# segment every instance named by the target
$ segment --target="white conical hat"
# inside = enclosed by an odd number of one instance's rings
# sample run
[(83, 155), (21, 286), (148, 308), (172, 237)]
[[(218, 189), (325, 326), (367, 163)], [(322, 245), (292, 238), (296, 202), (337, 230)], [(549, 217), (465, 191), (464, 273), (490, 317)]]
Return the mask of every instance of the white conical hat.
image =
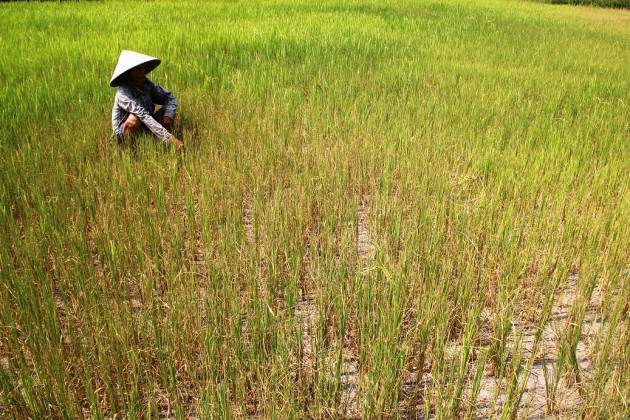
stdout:
[(123, 81), (123, 77), (126, 72), (134, 68), (143, 64), (147, 65), (147, 73), (151, 72), (154, 69), (161, 63), (160, 59), (136, 52), (127, 50), (123, 50), (120, 55), (117, 64), (110, 82), (110, 86), (113, 87), (119, 86)]

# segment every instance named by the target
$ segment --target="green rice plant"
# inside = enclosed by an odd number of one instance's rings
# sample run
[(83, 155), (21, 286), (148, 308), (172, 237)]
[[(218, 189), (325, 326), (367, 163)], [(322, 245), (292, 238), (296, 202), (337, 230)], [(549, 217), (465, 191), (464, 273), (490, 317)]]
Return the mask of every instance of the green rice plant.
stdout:
[[(555, 340), (558, 354), (548, 375), (548, 411), (588, 417), (626, 417), (628, 412), (628, 203), (628, 68), (620, 52), (628, 36), (627, 16), (620, 10), (552, 6), (535, 2), (378, 1), (328, 0), (318, 3), (290, 0), (275, 2), (133, 2), (6, 4), (0, 5), (0, 125), (0, 415), (4, 417), (217, 417), (338, 418), (523, 416), (525, 393), (545, 329), (556, 321), (554, 311), (570, 274), (580, 273), (576, 295), (571, 297), (570, 326)], [(109, 118), (114, 92), (106, 84), (121, 49), (135, 49), (164, 59), (150, 77), (176, 93), (180, 103), (175, 129), (187, 147), (180, 156), (144, 135), (122, 149), (110, 136)], [(570, 385), (578, 388), (579, 402), (570, 408), (561, 396)], [(600, 327), (588, 341), (582, 332), (588, 318)], [(585, 347), (589, 356), (587, 365), (576, 356)]]

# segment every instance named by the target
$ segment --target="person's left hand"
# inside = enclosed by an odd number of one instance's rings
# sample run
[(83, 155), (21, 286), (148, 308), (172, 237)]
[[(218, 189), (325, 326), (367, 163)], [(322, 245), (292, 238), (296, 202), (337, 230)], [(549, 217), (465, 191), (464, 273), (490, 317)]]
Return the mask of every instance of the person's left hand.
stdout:
[(173, 123), (173, 119), (169, 117), (165, 116), (164, 115), (162, 122), (163, 127), (169, 131), (170, 131), (171, 128)]

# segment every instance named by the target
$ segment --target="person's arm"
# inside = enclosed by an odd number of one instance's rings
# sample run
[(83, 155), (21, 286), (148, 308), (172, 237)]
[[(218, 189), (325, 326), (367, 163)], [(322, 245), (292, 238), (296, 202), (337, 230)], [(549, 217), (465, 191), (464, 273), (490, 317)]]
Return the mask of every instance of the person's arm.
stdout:
[(153, 102), (164, 107), (164, 117), (170, 119), (171, 124), (175, 116), (175, 113), (178, 107), (178, 102), (173, 93), (165, 89), (159, 85), (150, 81), (146, 81), (151, 85), (151, 94)]
[(117, 96), (116, 100), (119, 107), (129, 113), (133, 114), (138, 117), (149, 130), (154, 133), (161, 142), (165, 144), (169, 144), (172, 142), (173, 138), (172, 134), (167, 131), (158, 121), (156, 121), (148, 111), (136, 101), (132, 99), (128, 96), (120, 92)]

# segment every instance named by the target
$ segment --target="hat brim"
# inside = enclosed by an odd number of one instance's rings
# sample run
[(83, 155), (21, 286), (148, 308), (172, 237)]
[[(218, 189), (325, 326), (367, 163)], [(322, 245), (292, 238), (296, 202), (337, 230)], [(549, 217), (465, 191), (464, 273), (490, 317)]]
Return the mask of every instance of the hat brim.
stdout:
[(146, 66), (146, 74), (148, 74), (161, 64), (161, 60), (155, 59), (137, 65), (127, 70), (114, 78), (110, 82), (110, 87), (117, 87), (126, 81), (128, 75), (130, 71), (134, 69), (143, 65)]

